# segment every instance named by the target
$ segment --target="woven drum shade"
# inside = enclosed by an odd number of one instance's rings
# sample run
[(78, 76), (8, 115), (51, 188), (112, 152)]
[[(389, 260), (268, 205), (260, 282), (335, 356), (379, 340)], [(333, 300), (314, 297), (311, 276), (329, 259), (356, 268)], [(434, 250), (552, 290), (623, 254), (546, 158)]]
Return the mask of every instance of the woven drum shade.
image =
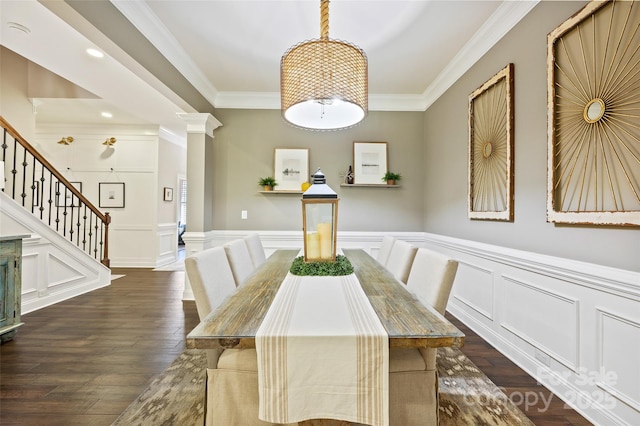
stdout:
[[(328, 16), (323, 16), (326, 25), (321, 38), (302, 42), (290, 48), (281, 58), (281, 109), (284, 120), (297, 127), (314, 130), (335, 130), (347, 128), (358, 124), (366, 117), (368, 109), (368, 68), (366, 55), (362, 49), (350, 43), (328, 38)], [(328, 5), (324, 12), (328, 14)]]

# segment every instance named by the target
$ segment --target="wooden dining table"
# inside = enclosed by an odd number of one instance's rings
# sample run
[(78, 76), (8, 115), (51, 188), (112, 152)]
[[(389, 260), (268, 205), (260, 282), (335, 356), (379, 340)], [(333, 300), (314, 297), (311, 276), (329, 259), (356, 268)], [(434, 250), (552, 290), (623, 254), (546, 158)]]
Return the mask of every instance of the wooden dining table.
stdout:
[[(464, 343), (464, 334), (432, 307), (423, 305), (407, 290), (406, 286), (399, 281), (378, 262), (362, 249), (343, 249), (342, 251), (354, 267), (354, 272), (362, 288), (388, 335), (390, 348), (418, 348), (461, 347)], [(262, 265), (258, 267), (236, 291), (187, 335), (186, 346), (191, 349), (240, 348), (256, 348), (256, 334), (296, 256), (301, 252), (298, 248), (294, 250), (276, 250)]]

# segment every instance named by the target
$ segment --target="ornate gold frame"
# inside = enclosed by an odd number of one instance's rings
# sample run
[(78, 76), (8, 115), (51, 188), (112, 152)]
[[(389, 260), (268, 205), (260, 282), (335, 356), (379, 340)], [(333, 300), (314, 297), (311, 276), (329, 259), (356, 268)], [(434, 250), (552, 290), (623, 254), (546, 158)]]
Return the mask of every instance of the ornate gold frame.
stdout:
[(612, 225), (640, 225), (640, 71), (640, 2), (609, 1), (593, 1), (550, 33), (547, 44), (548, 88), (548, 143), (547, 222), (578, 223)]
[(510, 63), (469, 96), (469, 124), (468, 215), (470, 219), (481, 219), (507, 221), (513, 221), (513, 132), (514, 112), (513, 89), (513, 64)]

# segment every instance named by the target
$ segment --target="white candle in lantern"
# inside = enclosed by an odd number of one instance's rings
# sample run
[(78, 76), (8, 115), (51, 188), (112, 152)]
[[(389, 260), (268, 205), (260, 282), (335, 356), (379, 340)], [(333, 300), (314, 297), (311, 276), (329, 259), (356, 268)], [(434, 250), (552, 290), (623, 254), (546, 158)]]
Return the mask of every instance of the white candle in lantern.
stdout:
[(332, 248), (331, 227), (331, 223), (319, 223), (317, 226), (317, 230), (319, 235), (320, 253), (320, 257), (324, 259), (332, 258)]
[(320, 237), (318, 233), (307, 233), (307, 251), (306, 255), (308, 259), (316, 259), (320, 258), (321, 251), (320, 246)]

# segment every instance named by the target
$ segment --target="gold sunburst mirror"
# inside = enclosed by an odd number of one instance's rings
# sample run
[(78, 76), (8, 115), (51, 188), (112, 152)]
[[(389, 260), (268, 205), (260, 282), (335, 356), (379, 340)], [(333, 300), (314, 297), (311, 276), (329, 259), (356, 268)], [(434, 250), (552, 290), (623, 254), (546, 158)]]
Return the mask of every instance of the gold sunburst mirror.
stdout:
[(640, 71), (640, 2), (614, 1), (595, 1), (590, 3), (548, 35), (548, 171), (547, 218), (549, 222), (613, 225), (640, 225)]
[(469, 96), (469, 180), (468, 214), (470, 219), (479, 219), (513, 221), (513, 64), (509, 64), (480, 87)]

